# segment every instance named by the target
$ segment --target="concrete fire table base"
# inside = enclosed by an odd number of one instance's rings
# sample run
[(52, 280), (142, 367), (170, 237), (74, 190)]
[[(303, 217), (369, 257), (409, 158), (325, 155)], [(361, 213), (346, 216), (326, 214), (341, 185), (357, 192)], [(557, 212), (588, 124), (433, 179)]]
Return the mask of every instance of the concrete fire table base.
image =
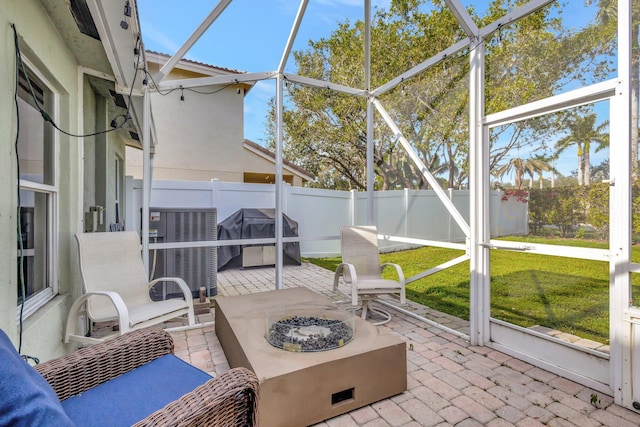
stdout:
[(288, 351), (274, 347), (265, 340), (266, 312), (283, 305), (332, 304), (331, 300), (306, 288), (300, 287), (238, 296), (217, 298), (215, 312), (215, 329), (231, 368), (241, 366), (252, 370), (259, 377), (260, 385), (258, 425), (262, 427), (304, 426), (313, 424), (403, 392), (407, 389), (406, 343), (395, 335), (379, 334), (377, 327), (359, 317), (355, 316), (355, 336), (352, 341), (340, 348), (326, 351), (301, 353)]

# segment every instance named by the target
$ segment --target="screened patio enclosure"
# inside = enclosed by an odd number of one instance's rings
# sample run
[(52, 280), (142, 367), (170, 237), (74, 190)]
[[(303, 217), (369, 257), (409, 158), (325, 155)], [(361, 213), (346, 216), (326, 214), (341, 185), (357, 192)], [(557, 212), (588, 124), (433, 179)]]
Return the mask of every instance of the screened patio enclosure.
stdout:
[[(373, 30), (372, 21), (380, 18), (370, 0), (362, 0), (363, 14), (359, 29), (360, 69), (351, 73), (352, 79), (334, 79), (330, 69), (325, 73), (313, 73), (298, 62), (299, 70), (290, 71), (293, 46), (311, 0), (301, 0), (276, 70), (255, 70), (235, 75), (170, 80), (164, 78), (218, 19), (222, 19), (232, 0), (221, 0), (142, 92), (144, 98), (143, 159), (144, 181), (142, 219), (143, 256), (148, 266), (148, 249), (252, 243), (276, 243), (275, 289), (282, 288), (283, 272), (282, 243), (300, 239), (283, 237), (282, 213), (283, 153), (294, 131), (285, 129), (285, 112), (295, 109), (295, 91), (306, 91), (330, 99), (351, 100), (362, 108), (366, 158), (364, 186), (366, 190), (366, 216), (355, 221), (364, 224), (381, 223), (373, 191), (390, 189), (380, 181), (379, 148), (384, 146), (389, 158), (401, 163), (411, 178), (405, 181), (433, 191), (463, 238), (454, 241), (406, 235), (382, 229), (380, 239), (418, 246), (431, 246), (458, 249), (460, 254), (408, 279), (408, 283), (468, 262), (470, 335), (462, 335), (474, 345), (489, 346), (615, 397), (616, 403), (640, 412), (640, 353), (636, 344), (640, 337), (640, 309), (633, 304), (632, 277), (640, 271), (640, 264), (632, 262), (632, 185), (637, 155), (637, 133), (638, 17), (631, 0), (560, 3), (548, 0), (504, 1), (490, 19), (479, 19), (477, 13), (487, 2), (452, 0), (426, 2), (428, 11), (438, 11), (453, 33), (428, 45), (438, 47), (435, 54), (402, 42), (392, 48)], [(156, 92), (229, 85), (267, 80), (274, 82), (274, 110), (276, 238), (245, 241), (150, 244), (149, 237), (149, 205), (152, 177), (150, 139), (151, 95)], [(564, 136), (553, 126), (569, 117), (581, 118), (595, 111), (600, 124), (607, 122), (609, 174), (606, 178), (608, 194), (608, 248), (598, 248), (495, 239), (489, 214), (490, 194), (496, 168), (521, 157), (523, 142), (513, 143), (516, 137), (556, 145)], [(534, 264), (555, 256), (606, 264), (609, 351), (589, 348), (498, 318), (498, 308), (492, 305), (491, 280), (495, 259), (505, 251), (523, 253)], [(593, 8), (594, 32), (612, 29), (613, 41), (590, 51), (593, 57), (584, 57), (583, 44), (567, 36), (571, 27), (583, 25), (575, 22), (565, 28), (552, 27), (557, 38), (541, 38), (542, 33), (527, 32), (547, 19), (574, 18), (586, 8)], [(447, 176), (420, 147), (445, 135), (458, 137), (460, 153), (448, 153), (466, 159), (464, 164)], [(557, 63), (586, 65), (585, 72), (574, 75), (560, 74), (550, 77)], [(403, 48), (413, 49), (414, 57), (409, 66), (394, 70), (394, 57)], [(454, 204), (443, 186), (468, 189), (468, 199), (463, 206)], [(334, 239), (338, 236), (317, 236), (304, 239)], [(416, 105), (428, 105), (428, 113), (417, 109)], [(462, 124), (455, 128), (446, 128), (442, 123)], [(520, 276), (521, 285), (535, 287)], [(565, 43), (553, 43), (563, 34)], [(550, 312), (561, 307), (549, 304)], [(568, 278), (557, 276), (558, 284)], [(387, 56), (376, 55), (387, 49)], [(233, 3), (242, 8), (242, 0)], [(337, 121), (344, 119), (328, 114)]]

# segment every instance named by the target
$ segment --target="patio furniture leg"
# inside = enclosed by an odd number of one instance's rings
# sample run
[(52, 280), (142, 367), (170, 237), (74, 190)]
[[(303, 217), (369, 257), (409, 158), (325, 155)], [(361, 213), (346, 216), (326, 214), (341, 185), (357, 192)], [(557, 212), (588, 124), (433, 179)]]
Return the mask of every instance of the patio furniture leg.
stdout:
[(365, 320), (367, 320), (367, 315), (369, 311), (375, 313), (379, 315), (384, 318), (381, 320), (376, 322), (372, 322), (375, 326), (383, 325), (387, 323), (391, 320), (391, 314), (387, 311), (375, 306), (370, 305), (370, 302), (372, 302), (372, 298), (362, 298), (362, 312), (361, 317)]

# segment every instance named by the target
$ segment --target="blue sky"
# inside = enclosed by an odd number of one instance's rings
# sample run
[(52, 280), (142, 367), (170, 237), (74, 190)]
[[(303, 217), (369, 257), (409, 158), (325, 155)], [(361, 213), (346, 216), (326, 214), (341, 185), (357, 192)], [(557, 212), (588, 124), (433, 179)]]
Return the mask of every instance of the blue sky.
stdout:
[[(250, 72), (271, 71), (277, 69), (299, 6), (299, 0), (234, 0), (186, 55), (189, 59), (217, 66)], [(180, 2), (173, 0), (137, 0), (144, 44), (146, 49), (172, 55), (185, 41), (218, 3), (218, 0), (188, 0)], [(308, 40), (329, 37), (339, 22), (363, 20), (363, 0), (310, 0), (293, 49), (297, 50), (306, 49)], [(275, 94), (275, 81), (269, 80), (257, 83), (245, 98), (244, 137), (262, 144), (265, 138), (267, 103)], [(572, 0), (572, 9), (563, 16), (574, 26), (581, 26), (595, 14), (595, 7), (585, 8), (583, 0)], [(558, 167), (566, 174), (575, 169), (576, 161), (575, 153), (568, 151), (558, 163)], [(487, 0), (461, 0), (465, 7), (474, 4), (477, 11), (484, 12), (487, 7)], [(387, 8), (392, 0), (372, 0), (372, 8)], [(598, 164), (609, 155), (608, 152), (592, 154), (592, 165)], [(293, 58), (288, 59), (286, 70), (293, 73)]]
[[(213, 65), (249, 72), (272, 71), (277, 69), (300, 3), (296, 0), (234, 0), (185, 57), (189, 59)], [(164, 0), (137, 0), (145, 49), (173, 55), (184, 42), (208, 15), (218, 2), (214, 0), (189, 0), (181, 2)], [(338, 23), (348, 19), (352, 22), (363, 19), (363, 0), (310, 0), (294, 46), (294, 50), (306, 48), (308, 39), (316, 40), (329, 36)], [(266, 138), (264, 134), (268, 100), (275, 95), (275, 84), (272, 80), (257, 83), (245, 99), (245, 138), (261, 143)], [(388, 7), (390, 0), (372, 0), (372, 7)], [(286, 71), (293, 71), (293, 59), (289, 59)]]

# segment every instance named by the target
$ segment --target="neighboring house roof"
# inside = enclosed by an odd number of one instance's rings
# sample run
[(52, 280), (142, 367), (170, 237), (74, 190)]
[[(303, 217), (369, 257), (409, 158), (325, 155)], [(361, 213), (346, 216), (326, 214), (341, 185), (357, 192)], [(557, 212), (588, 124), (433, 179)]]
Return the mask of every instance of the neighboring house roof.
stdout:
[[(217, 70), (218, 71), (227, 74), (244, 74), (247, 72), (228, 68), (216, 66), (210, 64), (182, 58), (179, 62), (181, 68), (186, 69), (189, 64), (194, 68), (192, 71), (204, 72), (206, 74), (211, 74), (211, 71)], [(159, 63), (164, 63), (172, 57), (167, 54), (155, 51), (147, 50), (145, 52), (147, 61)], [(166, 61), (160, 62), (160, 59), (164, 59)], [(208, 71), (198, 69), (205, 68)]]
[[(175, 68), (201, 74), (205, 76), (213, 76), (235, 74), (245, 74), (247, 72), (213, 65), (187, 59), (181, 59), (177, 64)], [(170, 56), (166, 54), (154, 51), (146, 50), (145, 53), (145, 58), (147, 62), (162, 65), (170, 59)], [(245, 87), (245, 95), (252, 89), (256, 82), (247, 82), (243, 81), (242, 83)]]
[[(245, 138), (244, 143), (244, 148), (274, 163), (275, 165), (275, 153), (252, 141)], [(315, 176), (309, 172), (287, 160), (283, 160), (283, 169), (287, 169), (287, 170), (300, 176), (307, 181), (311, 181), (315, 179)]]

